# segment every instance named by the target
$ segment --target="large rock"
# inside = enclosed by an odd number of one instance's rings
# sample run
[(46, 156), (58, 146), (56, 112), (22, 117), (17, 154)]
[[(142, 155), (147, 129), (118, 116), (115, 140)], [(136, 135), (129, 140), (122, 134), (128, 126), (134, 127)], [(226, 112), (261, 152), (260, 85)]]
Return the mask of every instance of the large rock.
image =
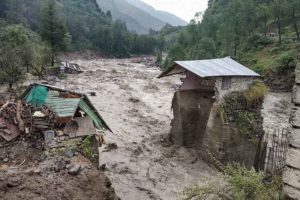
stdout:
[(300, 108), (298, 107), (293, 107), (291, 113), (290, 123), (291, 123), (293, 127), (300, 128)]
[(78, 175), (79, 174), (81, 170), (81, 166), (79, 165), (74, 165), (76, 166), (72, 166), (68, 171), (69, 174), (74, 175)]
[(287, 185), (284, 185), (283, 189), (285, 196), (284, 194), (284, 199), (287, 200), (299, 200), (300, 198), (300, 192), (299, 190)]
[(300, 169), (300, 149), (290, 148), (289, 149), (287, 155), (286, 163), (287, 165), (292, 167), (295, 168)]
[(300, 84), (300, 63), (298, 63), (295, 70), (295, 80), (296, 84)]
[(286, 167), (283, 174), (283, 182), (288, 185), (298, 189), (300, 190), (300, 170), (296, 169), (291, 169), (293, 168)]
[(295, 85), (293, 88), (293, 99), (292, 99), (294, 104), (295, 104), (299, 105), (300, 103), (300, 85)]
[(300, 148), (300, 129), (298, 129), (294, 128), (291, 132), (291, 134), (290, 145), (296, 148)]

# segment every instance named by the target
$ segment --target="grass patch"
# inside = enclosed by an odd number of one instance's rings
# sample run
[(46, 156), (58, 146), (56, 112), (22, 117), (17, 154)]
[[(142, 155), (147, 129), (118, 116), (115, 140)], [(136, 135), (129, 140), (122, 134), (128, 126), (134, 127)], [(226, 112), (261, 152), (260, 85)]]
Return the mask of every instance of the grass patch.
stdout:
[(81, 146), (80, 146), (82, 150), (83, 155), (91, 160), (95, 160), (97, 157), (97, 155), (94, 150), (92, 144), (92, 136), (87, 136), (82, 142)]
[(247, 105), (252, 106), (253, 106), (257, 105), (262, 102), (268, 90), (267, 86), (264, 83), (260, 82), (253, 82), (255, 83), (251, 86), (249, 88), (244, 94), (247, 104)]
[(218, 184), (211, 184), (207, 186), (198, 186), (198, 185), (187, 188), (183, 191), (184, 200), (202, 200), (211, 199), (234, 200), (270, 200), (279, 199), (282, 180), (279, 176), (274, 176), (268, 184), (265, 180), (264, 182), (265, 176), (264, 172), (256, 172), (253, 168), (249, 170), (245, 167), (237, 164), (232, 164), (225, 167), (223, 173), (222, 171), (221, 176), (226, 183), (222, 186)]
[(58, 78), (61, 80), (66, 80), (67, 78), (67, 74), (63, 73), (59, 73), (61, 74), (58, 74)]

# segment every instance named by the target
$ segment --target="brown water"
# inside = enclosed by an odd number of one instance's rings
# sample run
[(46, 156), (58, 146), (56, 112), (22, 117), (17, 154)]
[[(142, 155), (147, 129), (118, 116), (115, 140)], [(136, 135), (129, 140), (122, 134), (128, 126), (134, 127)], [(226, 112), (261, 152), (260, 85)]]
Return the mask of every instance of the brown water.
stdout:
[(159, 199), (170, 200), (179, 199), (184, 188), (195, 184), (204, 185), (210, 182), (215, 182), (218, 178), (216, 174), (208, 165), (201, 161), (195, 151), (181, 147), (174, 146), (168, 140), (171, 118), (172, 120), (171, 103), (173, 95), (180, 82), (178, 77), (169, 77), (161, 79), (155, 78), (161, 73), (159, 69), (147, 67), (143, 64), (134, 63), (127, 59), (101, 59), (97, 60), (77, 60), (73, 61), (81, 65), (85, 73), (78, 75), (69, 75), (68, 79), (56, 84), (62, 87), (83, 92), (96, 92), (97, 96), (90, 98), (114, 133), (107, 133), (105, 138), (107, 142), (117, 143), (118, 148), (107, 152), (103, 151), (105, 147), (100, 148), (100, 165), (106, 164), (107, 168), (106, 174), (109, 176), (117, 193), (122, 200), (135, 200)]

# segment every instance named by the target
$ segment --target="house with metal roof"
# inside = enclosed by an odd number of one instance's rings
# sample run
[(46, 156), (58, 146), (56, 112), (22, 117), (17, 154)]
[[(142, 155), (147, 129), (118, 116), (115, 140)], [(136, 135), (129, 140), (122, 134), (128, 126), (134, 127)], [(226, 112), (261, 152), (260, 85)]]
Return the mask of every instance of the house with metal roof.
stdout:
[[(65, 125), (71, 121), (73, 124), (78, 121), (80, 122), (84, 120), (76, 120), (76, 118), (84, 117), (89, 120), (97, 129), (103, 130), (107, 130), (112, 131), (103, 119), (86, 94), (84, 94), (55, 87), (50, 85), (34, 83), (30, 85), (22, 95), (21, 98), (36, 108), (43, 106), (43, 105), (49, 107), (55, 114), (55, 118), (56, 124)], [(81, 129), (78, 126), (77, 129)]]
[[(176, 75), (181, 79), (182, 83), (180, 87), (175, 93), (172, 102), (172, 109), (174, 117), (171, 122), (171, 129), (170, 133), (172, 142), (178, 145), (193, 148), (199, 151), (203, 159), (209, 161), (211, 155), (221, 161), (238, 161), (248, 166), (252, 164), (252, 159), (256, 152), (256, 146), (252, 145), (247, 142), (234, 143), (235, 129), (226, 125), (222, 119), (222, 104), (229, 93), (247, 90), (253, 84), (255, 80), (259, 79), (260, 75), (239, 63), (229, 57), (224, 58), (201, 60), (181, 61), (177, 61), (168, 69), (161, 74), (158, 78), (169, 76)], [(247, 156), (244, 156), (246, 151)]]
[(181, 79), (183, 83), (180, 88), (181, 91), (186, 90), (196, 90), (211, 91), (215, 91), (215, 97), (222, 97), (228, 93), (247, 89), (249, 85), (253, 83), (253, 81), (260, 77), (260, 75), (243, 65), (237, 62), (229, 57), (214, 59), (201, 60), (181, 61), (177, 61), (168, 69), (161, 74), (158, 78), (179, 74), (183, 74), (187, 76)]

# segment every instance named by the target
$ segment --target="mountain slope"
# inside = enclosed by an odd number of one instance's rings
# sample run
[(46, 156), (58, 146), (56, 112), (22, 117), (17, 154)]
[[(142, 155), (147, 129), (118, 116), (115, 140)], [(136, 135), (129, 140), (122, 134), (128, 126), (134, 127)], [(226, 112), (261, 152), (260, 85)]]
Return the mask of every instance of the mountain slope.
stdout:
[(100, 8), (106, 11), (111, 11), (113, 19), (119, 19), (125, 22), (126, 22), (128, 29), (132, 31), (136, 31), (138, 33), (143, 34), (148, 33), (149, 29), (151, 28), (157, 30), (164, 26), (166, 23), (154, 17), (140, 9), (130, 4), (125, 0), (97, 0), (98, 4)]
[(182, 26), (187, 24), (185, 21), (167, 12), (162, 11), (158, 11), (149, 5), (139, 0), (96, 0), (100, 8), (105, 11), (110, 11), (112, 15), (113, 19), (117, 19), (121, 20), (125, 22), (129, 30), (134, 31), (140, 34), (144, 34), (148, 33), (150, 29), (158, 30), (168, 23), (174, 26)]
[(139, 0), (126, 0), (127, 2), (140, 9), (146, 12), (152, 16), (170, 24), (173, 26), (183, 26), (187, 25), (187, 22), (172, 14), (164, 11), (155, 10), (153, 7)]

